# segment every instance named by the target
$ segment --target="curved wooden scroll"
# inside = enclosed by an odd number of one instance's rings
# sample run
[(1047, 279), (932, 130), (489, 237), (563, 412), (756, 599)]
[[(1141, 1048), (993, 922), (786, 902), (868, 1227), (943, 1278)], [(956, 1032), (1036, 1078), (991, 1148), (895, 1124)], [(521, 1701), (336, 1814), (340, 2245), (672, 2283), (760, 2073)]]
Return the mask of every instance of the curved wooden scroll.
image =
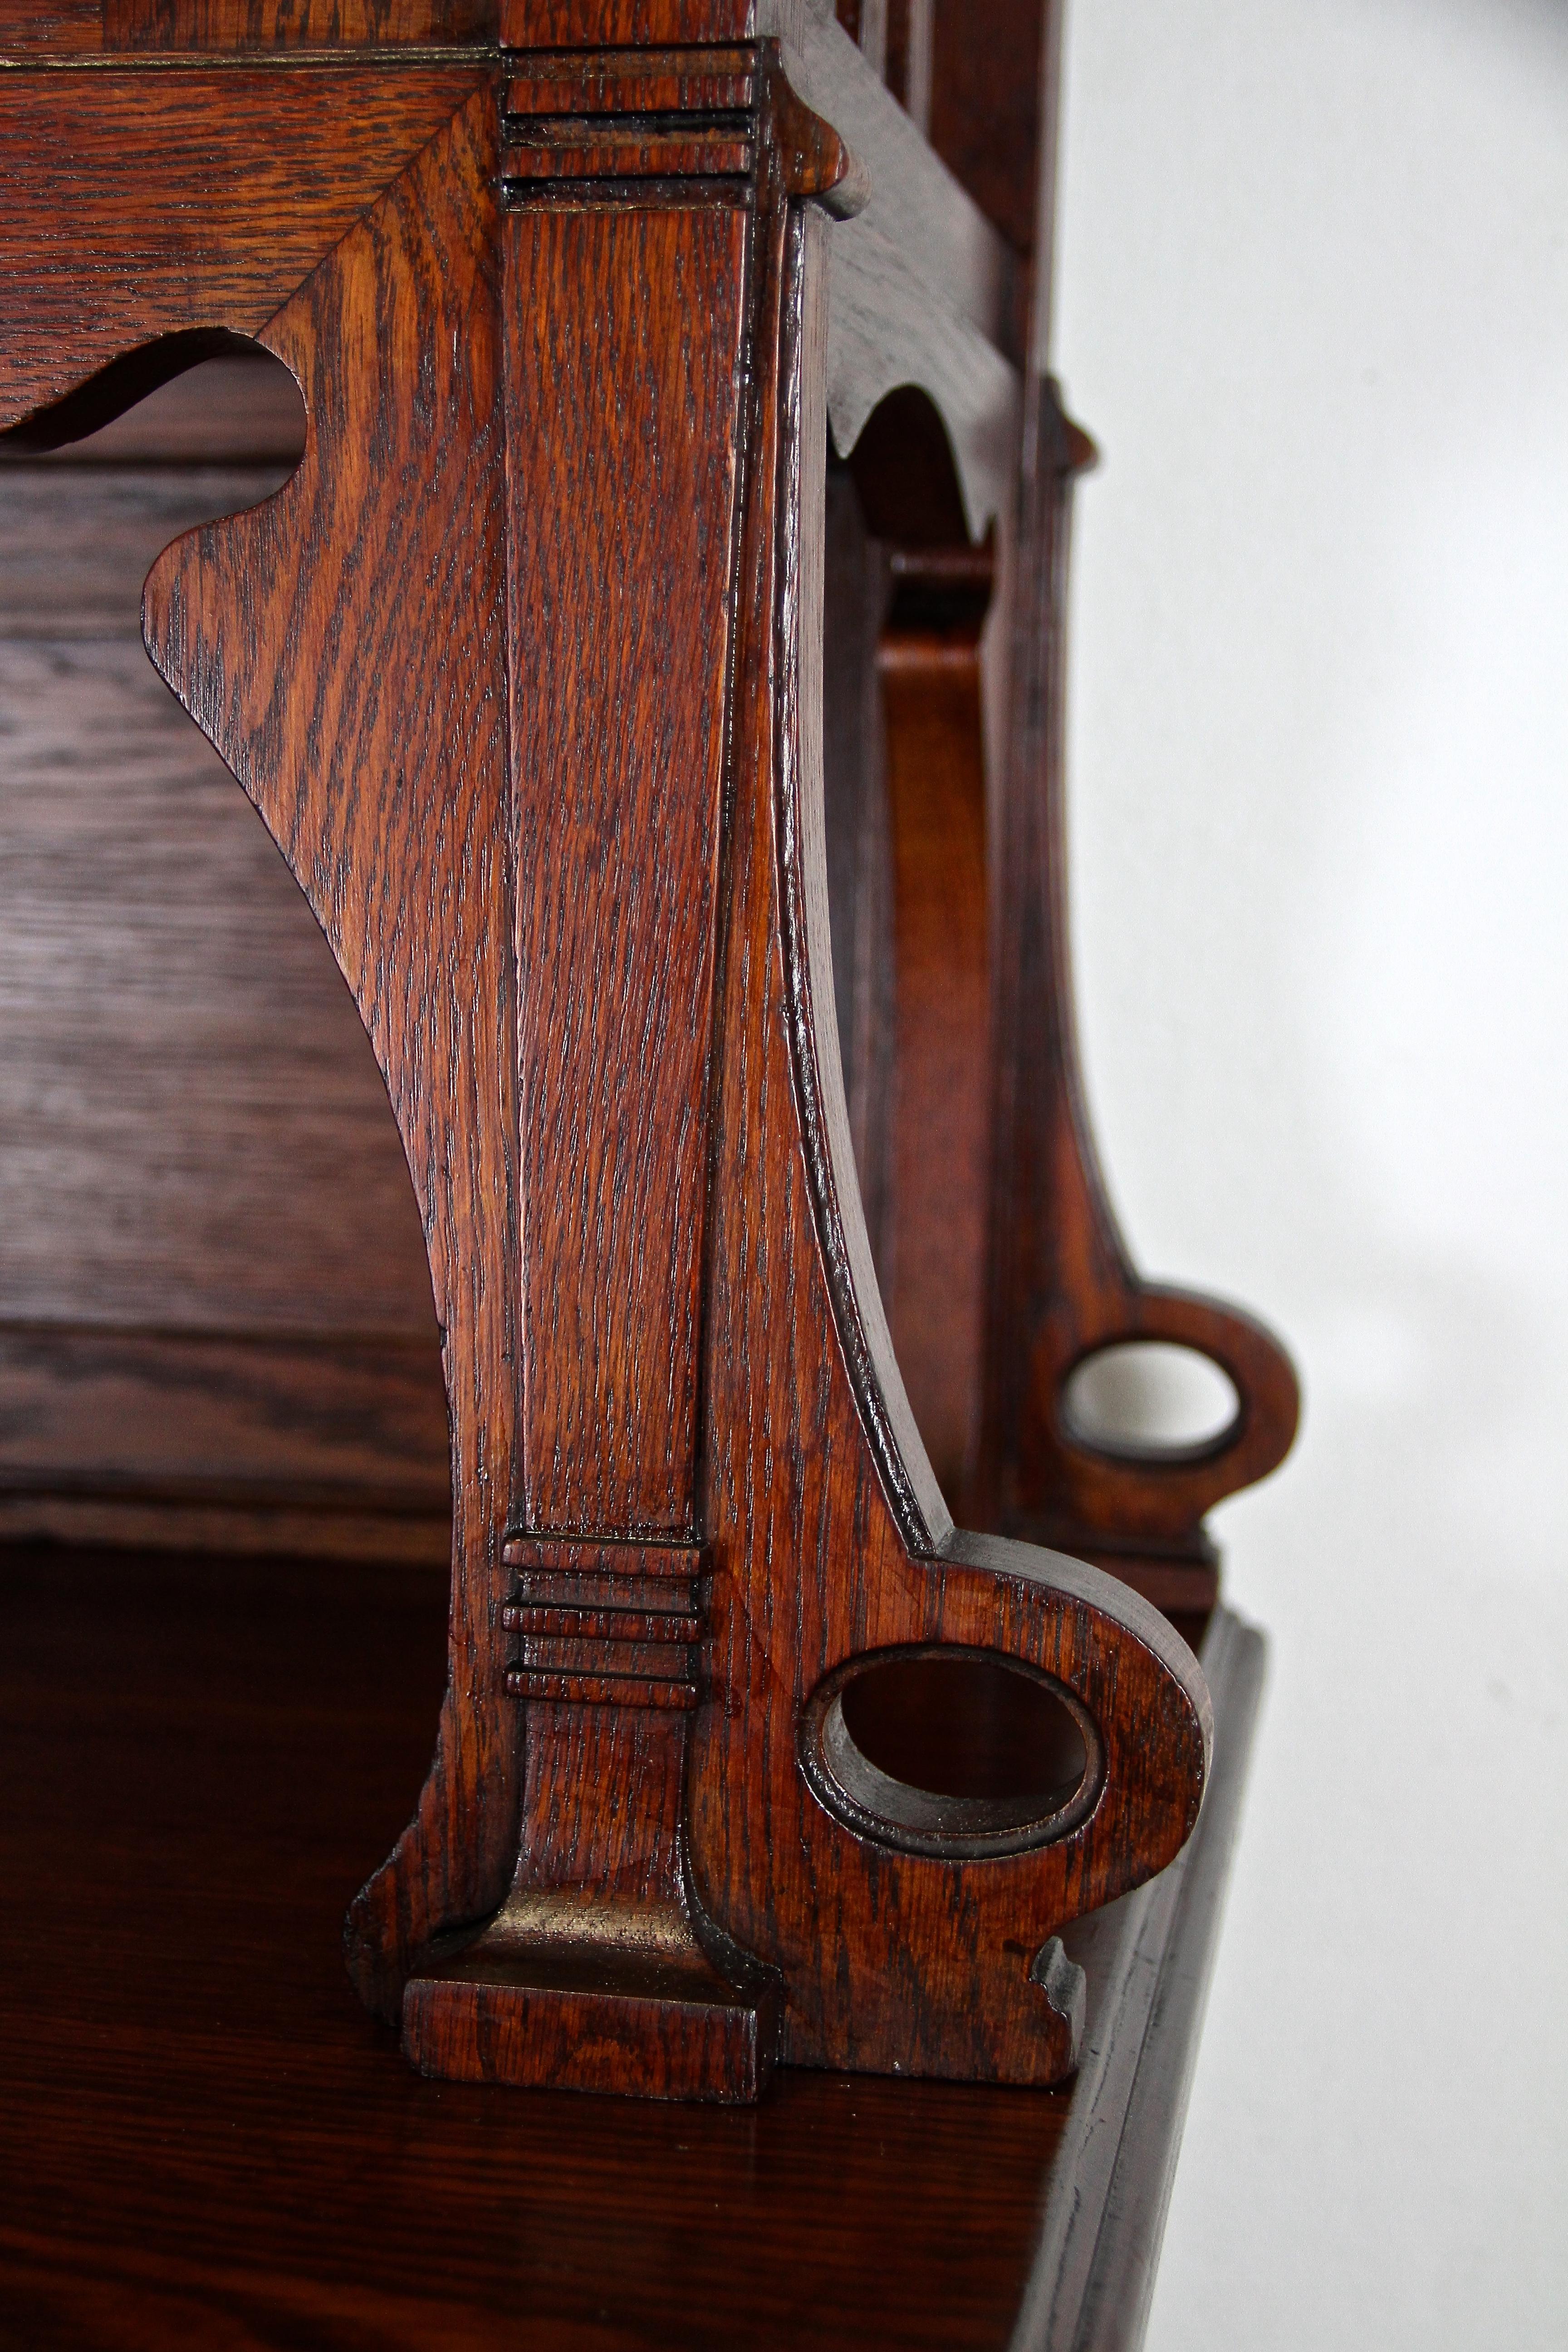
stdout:
[[(1072, 482), (1095, 456), (1089, 439), (1063, 415), (1053, 383), (1037, 374), (1028, 386), (1011, 656), (1011, 730), (1001, 796), (994, 938), (996, 1096), (984, 1412), (973, 1507), (998, 1530), (1058, 1545), (1113, 1568), (1172, 1610), (1204, 1612), (1215, 1597), (1215, 1556), (1202, 1517), (1220, 1498), (1268, 1475), (1289, 1450), (1300, 1413), (1297, 1381), (1286, 1353), (1265, 1327), (1236, 1308), (1186, 1291), (1145, 1283), (1135, 1271), (1110, 1209), (1088, 1121), (1079, 1066), (1067, 919), (1064, 827), (1065, 621)], [(1101, 1450), (1075, 1433), (1065, 1412), (1065, 1387), (1076, 1367), (1100, 1349), (1127, 1340), (1160, 1340), (1210, 1357), (1228, 1375), (1238, 1402), (1233, 1421), (1210, 1442), (1162, 1454)]]
[[(692, 1875), (707, 1910), (784, 1980), (784, 2055), (797, 2062), (1047, 2082), (1073, 2063), (1070, 1992), (1040, 1957), (1057, 1927), (1169, 1860), (1195, 1820), (1209, 1738), (1206, 1693), (1190, 1654), (1150, 1607), (1090, 1568), (952, 1530), (909, 1412), (881, 1317), (850, 1159), (831, 1002), (820, 780), (818, 643), (824, 404), (824, 222), (795, 206), (768, 222), (756, 345), (763, 358), (742, 562), (750, 612), (738, 665), (738, 746), (729, 928), (720, 1017), (722, 1080), (714, 1186), (706, 1523), (714, 1559), (712, 1703), (695, 1721), (690, 1801)], [(1105, 1760), (1093, 1809), (1031, 1849), (983, 1860), (941, 1860), (900, 1850), (895, 1827), (858, 1834), (819, 1801), (798, 1747), (815, 1693), (855, 1659), (933, 1643), (1023, 1660), (1076, 1694), (1098, 1728)]]
[[(1214, 1604), (1218, 1560), (1202, 1521), (1212, 1504), (1272, 1471), (1290, 1447), (1300, 1408), (1294, 1373), (1273, 1335), (1239, 1309), (1139, 1276), (1111, 1212), (1085, 1110), (1074, 1020), (1064, 845), (1065, 623), (1071, 487), (1093, 446), (1060, 413), (1054, 384), (1030, 376), (1017, 511), (981, 544), (971, 543), (952, 416), (933, 391), (905, 384), (876, 406), (848, 457), (866, 524), (892, 580), (878, 653), (892, 898), (891, 1082), (887, 1101), (862, 1113), (863, 1128), (889, 1127), (891, 1173), (876, 1233), (894, 1339), (922, 1434), (953, 1507), (977, 1525), (1094, 1559), (1190, 1622)], [(1222, 1368), (1236, 1392), (1235, 1416), (1212, 1441), (1173, 1449), (1100, 1446), (1073, 1427), (1065, 1402), (1074, 1370), (1103, 1348), (1152, 1340), (1195, 1350)], [(987, 683), (999, 658), (1006, 670), (1002, 698)]]
[[(123, 297), (95, 245), (49, 297), (79, 341), (0, 389), (15, 414), (158, 330), (249, 331), (293, 369), (310, 420), (300, 469), (268, 504), (177, 541), (150, 577), (145, 625), (155, 660), (255, 801), (322, 924), (371, 1033), (403, 1136), (428, 1241), (451, 1416), (454, 1524), (450, 1676), (435, 1762), (413, 1823), (350, 1915), (354, 1980), (429, 2071), (713, 2098), (754, 2096), (773, 2059), (1045, 2083), (1073, 2064), (1078, 1990), (1055, 1930), (1162, 1868), (1196, 1820), (1211, 1738), (1206, 1692), (1192, 1654), (1139, 1596), (1080, 1562), (952, 1528), (904, 1398), (870, 1268), (837, 1066), (822, 839), (819, 657), (826, 404), (825, 199), (850, 177), (844, 144), (796, 100), (768, 46), (532, 58), (475, 87), (364, 200), (295, 292), (258, 321), (264, 210), (238, 281), (227, 250), (168, 298)], [(833, 1706), (855, 1676), (930, 1654), (1018, 1672), (1079, 1740), (1070, 1787), (979, 1827), (942, 1792), (845, 1776)]]

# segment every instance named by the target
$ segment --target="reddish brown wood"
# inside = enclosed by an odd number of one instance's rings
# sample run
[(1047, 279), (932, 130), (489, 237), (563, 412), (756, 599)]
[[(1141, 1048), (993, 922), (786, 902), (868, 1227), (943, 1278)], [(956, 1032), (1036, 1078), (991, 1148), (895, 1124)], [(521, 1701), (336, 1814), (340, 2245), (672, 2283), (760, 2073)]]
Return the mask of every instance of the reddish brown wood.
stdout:
[[(175, 544), (148, 583), (148, 634), (155, 657), (251, 794), (314, 906), (366, 1022), (401, 1129), (429, 1249), (450, 1416), (453, 1508), (453, 1672), (437, 1760), (406, 1847), (420, 1858), (401, 1887), (379, 1881), (355, 1910), (356, 1973), (370, 1999), (395, 2005), (406, 1947), (496, 1906), (511, 1861), (521, 1773), (511, 1706), (484, 1703), (499, 1690), (506, 1655), (494, 1604), (502, 1521), (513, 1474), (517, 1403), (516, 1045), (511, 979), (515, 885), (504, 746), (505, 489), (495, 238), (495, 100), (485, 87), (462, 107), (264, 331), (304, 386), (312, 436), (300, 471), (269, 506)], [(422, 396), (394, 388), (393, 354), (420, 355)], [(441, 661), (426, 674), (430, 632), (439, 627)]]
[(398, 1134), (363, 1024), (314, 919), (253, 808), (146, 659), (139, 609), (148, 564), (176, 532), (272, 494), (304, 448), (304, 404), (286, 369), (249, 346), (180, 377), (103, 432), (45, 457), (0, 467), (0, 1528), (209, 1548), (419, 1559), (443, 1568), (450, 1557), (447, 1415), (426, 1255)]
[(498, 0), (102, 0), (103, 48), (112, 51), (199, 51), (465, 43), (496, 37)]
[(1058, 39), (1058, 0), (986, 0), (982, 18), (971, 0), (933, 0), (929, 134), (935, 152), (1016, 249), (1026, 254), (1036, 249), (1040, 175), (1039, 141), (1042, 117), (1055, 137), (1056, 89), (1042, 92), (1042, 53)]
[[(1063, 824), (1064, 633), (1069, 505), (1074, 475), (1093, 458), (1092, 444), (1062, 415), (1053, 383), (1040, 376), (1032, 381), (1022, 489), (1012, 663), (1012, 723), (1002, 809), (995, 953), (997, 1078), (984, 1419), (976, 1496), (987, 1524), (1103, 1561), (1173, 1609), (1206, 1607), (1214, 1600), (1215, 1557), (1201, 1521), (1214, 1502), (1271, 1472), (1290, 1447), (1300, 1408), (1294, 1373), (1278, 1341), (1254, 1318), (1200, 1296), (1143, 1282), (1136, 1273), (1111, 1212), (1089, 1128), (1078, 1064), (1067, 925)], [(1072, 1370), (1098, 1349), (1127, 1340), (1157, 1340), (1194, 1349), (1220, 1365), (1238, 1399), (1234, 1422), (1209, 1442), (1163, 1454), (1102, 1450), (1074, 1433), (1063, 1395)]]
[[(512, 769), (520, 861), (518, 959), (523, 1229), (523, 1525), (542, 1530), (687, 1534), (696, 1526), (695, 1442), (719, 837), (748, 217), (740, 205), (609, 210), (522, 205), (506, 223), (507, 377), (514, 416), (510, 458)], [(707, 289), (700, 311), (685, 297), (689, 283)]]
[[(987, 830), (977, 617), (942, 625), (900, 618), (898, 603), (879, 646), (892, 854), (896, 1008), (893, 1204), (883, 1269), (891, 1333), (917, 1423), (943, 1492), (959, 1502), (973, 1469), (982, 1380), (990, 1095)], [(899, 588), (910, 587), (907, 563)]]
[[(7, 215), (26, 300), (0, 351), (0, 399), (24, 421), (151, 340), (142, 374), (253, 333), (300, 383), (310, 425), (300, 470), (269, 502), (178, 541), (149, 579), (145, 626), (156, 662), (256, 803), (321, 924), (365, 1022), (401, 1131), (429, 1254), (450, 1414), (454, 1516), (449, 1675), (437, 1756), (412, 1824), (350, 1915), (349, 1959), (359, 1990), (432, 2071), (729, 2101), (754, 2097), (772, 2062), (1048, 2084), (1075, 2063), (1084, 1993), (1058, 1931), (1163, 1868), (1197, 1821), (1213, 1729), (1202, 1673), (1172, 1626), (1124, 1586), (1074, 1559), (953, 1528), (904, 1394), (870, 1264), (837, 1052), (821, 777), (822, 623), (829, 380), (847, 403), (913, 366), (957, 437), (932, 476), (939, 507), (891, 562), (899, 596), (968, 600), (958, 618), (895, 605), (886, 652), (896, 843), (930, 905), (939, 812), (953, 823), (964, 891), (963, 998), (900, 1039), (956, 1072), (963, 1151), (977, 1163), (985, 1067), (976, 565), (963, 545), (1017, 387), (987, 328), (1006, 308), (985, 231), (831, 23), (818, 26), (816, 72), (846, 58), (867, 152), (908, 171), (907, 201), (837, 230), (867, 192), (851, 149), (723, 6), (539, 6), (503, 32), (532, 45), (713, 39), (678, 73), (644, 53), (437, 75), (423, 66), (137, 74), (144, 200), (107, 185), (118, 77), (55, 109), (63, 152)], [(910, 1744), (931, 1693), (995, 1690), (1023, 1740)], [(1028, 1066), (1004, 1024), (1002, 1153)], [(972, 1316), (982, 1247), (972, 1183), (961, 1235)], [(1034, 1244), (1074, 1258), (1083, 1228), (1072, 1202)], [(108, 258), (112, 223), (146, 240), (128, 274)], [(1037, 1203), (1025, 1183), (991, 1239), (1022, 1233)], [(310, 98), (312, 203), (295, 219)], [(1026, 775), (1032, 705), (1024, 699), (1010, 772)], [(830, 367), (829, 276), (849, 362)], [(1039, 574), (1042, 527), (1026, 509), (1026, 576)], [(962, 1418), (973, 1341), (942, 1399)], [(910, 983), (940, 971), (930, 942), (903, 967)], [(98, 375), (101, 404), (129, 397), (129, 376)], [(66, 203), (85, 157), (99, 193)], [(890, 1692), (927, 1694), (900, 1727)]]
[[(1090, 1976), (1085, 2067), (1072, 2087), (1045, 2092), (787, 2071), (757, 2108), (677, 2107), (420, 2079), (353, 1997), (336, 1953), (341, 1888), (403, 1813), (424, 1769), (445, 1672), (445, 1600), (382, 1569), (258, 1569), (222, 1556), (180, 1563), (114, 1553), (5, 1553), (0, 1560), (0, 1854), (7, 1906), (0, 1953), (0, 2312), (18, 2343), (165, 2352), (170, 2344), (309, 2340), (418, 2347), (689, 2346), (698, 2352), (891, 2346), (904, 2352), (1071, 2341), (1072, 2299), (1094, 2264), (1049, 2260), (1054, 2234), (1077, 2256), (1161, 2187), (1175, 2147), (1156, 2116), (1124, 2133), (1130, 2092), (1184, 2065), (1172, 1998), (1195, 1956), (1136, 1937), (1131, 1970), (1105, 1945), (1080, 1952)], [(1058, 2151), (1074, 2151), (1067, 2207), (1045, 2196)], [(1161, 1881), (1106, 1918), (1119, 1932)], [(1129, 2083), (1102, 2060), (1143, 2051)], [(1026, 2310), (1058, 2333), (1014, 2336)], [(1210, 1844), (1206, 1802), (1193, 1860)]]
[(755, 31), (756, 0), (500, 0), (500, 37), (504, 47), (519, 49), (577, 49), (742, 41)]
[(31, 0), (4, 0), (0, 7), (0, 58), (84, 55), (97, 52), (101, 47), (103, 0), (52, 0), (52, 5), (34, 5)]
[[(401, 168), (441, 129), (476, 84), (472, 72), (416, 68), (395, 74), (344, 68), (325, 72), (176, 73), (136, 81), (131, 94), (109, 74), (12, 71), (0, 78), (0, 143), (26, 164), (10, 178), (0, 226), (0, 279), (9, 289), (0, 321), (0, 425), (7, 425), (70, 392), (78, 396), (61, 417), (32, 415), (34, 436), (68, 439), (98, 424), (209, 348), (168, 345), (142, 358), (142, 347), (180, 333), (256, 334)], [(107, 384), (81, 388), (112, 362), (118, 371)]]

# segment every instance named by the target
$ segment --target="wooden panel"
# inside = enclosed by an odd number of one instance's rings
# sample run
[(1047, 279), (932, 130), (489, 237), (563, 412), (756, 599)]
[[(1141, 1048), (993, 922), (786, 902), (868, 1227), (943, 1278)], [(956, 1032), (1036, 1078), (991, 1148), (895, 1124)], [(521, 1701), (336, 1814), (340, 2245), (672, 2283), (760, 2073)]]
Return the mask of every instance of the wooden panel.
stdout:
[(505, 483), (496, 235), (496, 114), (489, 88), (481, 88), (268, 327), (266, 340), (304, 386), (313, 430), (298, 474), (262, 509), (187, 537), (159, 562), (147, 586), (148, 638), (160, 665), (256, 802), (321, 921), (370, 1032), (404, 1139), (430, 1255), (449, 1401), (453, 1481), (452, 1675), (435, 1765), (398, 1858), (356, 1905), (352, 1948), (357, 1982), (384, 2011), (401, 1998), (403, 1950), (444, 1920), (481, 1916), (501, 1899), (514, 1850), (520, 1762), (511, 1700), (475, 1712), (475, 1693), (500, 1693), (500, 1551), (512, 1482), (519, 1390), (512, 837), (505, 750)]
[(878, 656), (886, 711), (888, 793), (893, 869), (896, 1067), (889, 1318), (913, 1411), (943, 1494), (958, 1510), (978, 1435), (987, 1241), (986, 1192), (990, 1150), (988, 887), (980, 658), (976, 627), (889, 627)]
[(0, 467), (0, 1534), (446, 1561), (450, 1547), (446, 1410), (426, 1260), (405, 1164), (370, 1044), (310, 909), (232, 777), (152, 669), (140, 639), (140, 599), (147, 567), (172, 538), (216, 513), (253, 506), (287, 478), (303, 448), (303, 406), (290, 377), (260, 357), (215, 360), (174, 381), (104, 431), (45, 460)]
[(495, 37), (498, 0), (103, 0), (103, 47), (111, 50), (223, 50), (468, 42)]
[[(357, 1014), (308, 907), (233, 779), (151, 668), (139, 641), (0, 643), (0, 1317), (162, 1328), (379, 1333), (426, 1343), (435, 1375), (435, 1328), (422, 1234), (383, 1085)], [(90, 505), (77, 508), (87, 538)]]
[(8, 425), (63, 395), (130, 349), (174, 331), (217, 329), (253, 335), (475, 87), (471, 71), (414, 70), (390, 75), (344, 69), (317, 74), (180, 73), (139, 81), (129, 107), (123, 86), (107, 75), (14, 72), (0, 77), (0, 155), (19, 159), (0, 174), (0, 281), (7, 289), (0, 321), (0, 424)]
[[(1042, 37), (1047, 14), (1054, 22), (1060, 16), (1060, 0), (985, 0), (982, 9), (972, 0), (933, 0), (929, 134), (935, 151), (988, 217), (1020, 253), (1034, 249), (1039, 173)], [(1043, 111), (1054, 132), (1057, 94), (1052, 88)]]
[(689, 1529), (696, 1508), (693, 1476), (719, 821), (722, 774), (747, 215), (737, 205), (658, 209), (521, 209), (508, 223), (513, 664), (512, 751), (519, 843), (519, 1039), (523, 1192), (524, 1523), (532, 1528), (630, 1533)]
[(63, 1494), (206, 1507), (319, 1508), (336, 1515), (356, 1508), (425, 1519), (440, 1528), (444, 1560), (448, 1507), (446, 1413), (433, 1343), (343, 1338), (289, 1339), (258, 1334), (150, 1332), (9, 1322), (0, 1325), (0, 1489), (8, 1495)]
[(623, 44), (716, 42), (743, 39), (752, 31), (756, 10), (752, 0), (500, 0), (500, 38), (506, 47), (574, 48)]
[(0, 634), (8, 638), (133, 640), (140, 650), (139, 614), (142, 584), (152, 562), (174, 538), (215, 516), (257, 505), (286, 478), (292, 466), (170, 468), (69, 467), (56, 462), (0, 467)]
[(46, 0), (46, 5), (36, 5), (36, 0), (0, 0), (0, 59), (89, 54), (100, 49), (102, 31), (102, 0)]
[(405, 1812), (424, 1769), (445, 1671), (445, 1594), (374, 1572), (257, 1571), (224, 1559), (180, 1564), (81, 1555), (9, 1562), (0, 1595), (0, 1880), (7, 1893), (0, 1959), (0, 2308), (17, 2344), (140, 2347), (300, 2342), (499, 2352), (531, 2346), (763, 2352), (999, 2352), (1123, 2341), (1076, 2325), (1121, 2258), (1140, 2286), (1181, 2123), (1179, 2098), (1199, 2022), (1193, 2005), (1215, 1937), (1236, 1740), (1222, 1673), (1215, 1782), (1184, 1873), (1194, 1895), (1140, 1933), (1139, 1907), (1162, 1905), (1159, 1881), (1076, 1948), (1089, 1971), (1085, 2067), (1055, 2093), (790, 2072), (755, 2110), (693, 2109), (421, 2081), (351, 1997), (337, 1948), (342, 1891)]

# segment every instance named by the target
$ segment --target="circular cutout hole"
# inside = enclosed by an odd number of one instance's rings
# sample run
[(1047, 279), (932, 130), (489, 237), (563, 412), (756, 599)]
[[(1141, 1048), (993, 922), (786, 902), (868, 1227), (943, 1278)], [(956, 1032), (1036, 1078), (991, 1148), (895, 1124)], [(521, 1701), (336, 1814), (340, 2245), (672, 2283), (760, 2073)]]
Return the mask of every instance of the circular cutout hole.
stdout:
[(1071, 1438), (1102, 1452), (1132, 1456), (1184, 1454), (1207, 1447), (1228, 1433), (1239, 1416), (1239, 1397), (1228, 1375), (1210, 1358), (1193, 1348), (1159, 1340), (1131, 1340), (1102, 1347), (1077, 1365), (1063, 1386), (1063, 1419)]
[(808, 1707), (802, 1745), (809, 1780), (829, 1809), (858, 1832), (902, 1848), (961, 1858), (1009, 1852), (1065, 1833), (1092, 1805), (1100, 1747), (1092, 1724), (1076, 1698), (1037, 1670), (984, 1651), (934, 1647), (889, 1652), (829, 1677)]

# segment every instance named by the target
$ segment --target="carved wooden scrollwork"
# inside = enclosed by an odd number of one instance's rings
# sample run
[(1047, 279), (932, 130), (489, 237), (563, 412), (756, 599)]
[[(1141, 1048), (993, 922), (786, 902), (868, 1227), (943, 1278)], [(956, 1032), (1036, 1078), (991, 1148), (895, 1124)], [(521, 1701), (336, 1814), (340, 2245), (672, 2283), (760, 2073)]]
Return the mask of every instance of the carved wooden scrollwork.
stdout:
[[(435, 1760), (414, 1822), (349, 1916), (354, 1981), (429, 2071), (672, 2095), (753, 2097), (774, 2061), (1048, 2083), (1073, 2065), (1079, 1995), (1056, 1931), (1163, 1866), (1197, 1819), (1212, 1729), (1194, 1656), (1149, 1601), (1089, 1564), (1007, 1539), (1035, 1509), (1015, 1389), (1049, 1357), (1057, 1322), (1002, 1332), (976, 1287), (1011, 1248), (1052, 1247), (1068, 1197), (1019, 1180), (1014, 1223), (983, 1215), (967, 1240), (974, 1339), (961, 1377), (986, 1404), (974, 1493), (995, 1492), (988, 1533), (955, 1530), (906, 1398), (871, 1264), (839, 1064), (828, 927), (821, 764), (822, 571), (829, 414), (866, 375), (845, 341), (833, 241), (865, 193), (852, 129), (815, 108), (825, 68), (772, 41), (547, 51), (520, 47), (486, 68), (310, 73), (316, 150), (283, 68), (200, 158), (182, 156), (176, 115), (153, 108), (135, 136), (203, 213), (194, 247), (173, 209), (139, 275), (106, 262), (112, 91), (60, 92), (60, 175), (6, 231), (29, 285), (47, 220), (55, 270), (0, 338), (0, 408), (31, 425), (91, 377), (104, 400), (130, 395), (106, 371), (171, 335), (253, 335), (294, 372), (310, 415), (305, 458), (275, 499), (174, 543), (148, 580), (145, 634), (155, 661), (262, 813), (342, 966), (384, 1072), (426, 1228), (449, 1399), (454, 1511), (450, 1675)], [(857, 1741), (855, 1685), (886, 1666), (936, 1661), (1010, 1674), (1077, 1761), (1007, 1795), (936, 1790), (922, 1813)], [(986, 571), (967, 551), (1020, 384), (995, 350), (997, 395), (955, 424), (962, 547), (904, 550), (905, 604), (882, 662), (898, 766), (900, 698), (946, 711), (953, 775), (983, 832), (978, 630)], [(1007, 1065), (1013, 1002), (983, 977), (1017, 942), (1033, 988), (1047, 895), (1002, 922), (964, 1001)], [(1100, 1224), (1072, 1338), (1168, 1311), (1131, 1282)], [(1100, 1532), (1120, 1507), (1062, 1472), (1063, 1527)], [(997, 1169), (1036, 1148), (1014, 1091), (994, 1120)], [(1022, 658), (1014, 772), (1026, 769), (1041, 677)], [(1054, 577), (1056, 540), (1026, 510), (1024, 576)], [(58, 251), (64, 192), (90, 166), (86, 226)], [(857, 316), (914, 313), (863, 271)], [(963, 606), (952, 644), (919, 608), (922, 593)], [(1023, 1368), (982, 1391), (979, 1359), (1007, 1344)], [(973, 839), (968, 932), (991, 919)], [(1194, 1465), (1182, 1508), (1214, 1484)]]

